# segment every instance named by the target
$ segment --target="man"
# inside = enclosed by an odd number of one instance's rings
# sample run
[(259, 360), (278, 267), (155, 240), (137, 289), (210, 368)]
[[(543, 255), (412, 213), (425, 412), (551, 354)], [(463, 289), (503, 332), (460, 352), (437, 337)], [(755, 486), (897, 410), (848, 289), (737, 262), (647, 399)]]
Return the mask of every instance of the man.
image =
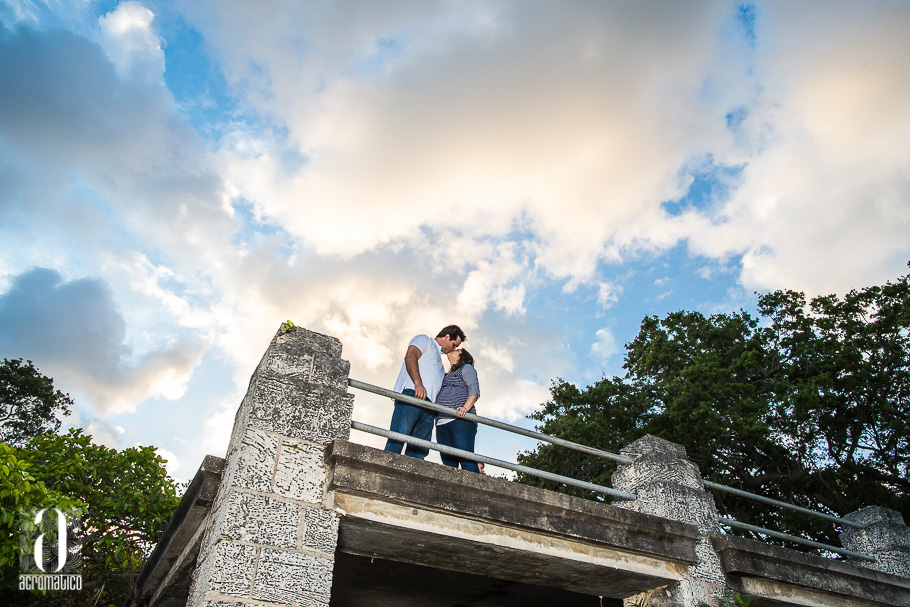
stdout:
[[(451, 325), (442, 329), (434, 340), (425, 335), (415, 336), (410, 342), (398, 377), (393, 390), (423, 400), (434, 401), (441, 387), (444, 374), (441, 356), (457, 349), (466, 338), (464, 333), (457, 325)], [(394, 432), (410, 435), (427, 441), (431, 440), (435, 413), (430, 410), (395, 399), (390, 429)], [(405, 452), (407, 456), (423, 459), (430, 453), (427, 449), (408, 444)], [(402, 441), (388, 439), (385, 450), (400, 453), (404, 445)]]

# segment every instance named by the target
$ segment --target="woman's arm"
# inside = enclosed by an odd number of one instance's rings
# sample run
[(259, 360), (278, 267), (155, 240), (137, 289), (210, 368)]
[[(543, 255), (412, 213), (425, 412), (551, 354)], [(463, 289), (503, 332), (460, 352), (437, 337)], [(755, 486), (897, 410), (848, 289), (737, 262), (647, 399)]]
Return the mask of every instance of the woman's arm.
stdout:
[(479, 399), (480, 394), (479, 389), (479, 383), (476, 371), (469, 363), (462, 368), (462, 379), (466, 384), (468, 388), (468, 396), (466, 402), (460, 407), (456, 409), (457, 417), (462, 417), (468, 412), (472, 410), (475, 402)]
[(479, 399), (479, 395), (469, 395), (464, 405), (461, 406), (456, 409), (457, 416), (460, 418), (470, 411), (474, 407), (474, 403)]

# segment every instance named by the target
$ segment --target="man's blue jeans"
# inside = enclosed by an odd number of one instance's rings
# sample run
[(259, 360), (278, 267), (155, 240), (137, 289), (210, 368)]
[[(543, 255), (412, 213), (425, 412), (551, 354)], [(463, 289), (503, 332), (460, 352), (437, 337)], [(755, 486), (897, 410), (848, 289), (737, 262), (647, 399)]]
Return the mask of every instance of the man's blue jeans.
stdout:
[[(445, 445), (473, 453), (478, 424), (459, 418), (436, 427), (437, 443)], [(442, 463), (448, 466), (458, 468), (460, 463), (462, 469), (479, 473), (479, 468), (476, 462), (460, 458), (455, 456), (440, 452)]]
[[(432, 437), (432, 432), (435, 416), (435, 412), (395, 399), (393, 415), (390, 426), (391, 431), (412, 436), (419, 439), (430, 441)], [(408, 443), (404, 455), (420, 459), (425, 459), (429, 452), (426, 448), (418, 447)], [(384, 450), (400, 454), (404, 445), (402, 441), (388, 439)], [(401, 393), (411, 396), (415, 396), (414, 389), (405, 389)]]

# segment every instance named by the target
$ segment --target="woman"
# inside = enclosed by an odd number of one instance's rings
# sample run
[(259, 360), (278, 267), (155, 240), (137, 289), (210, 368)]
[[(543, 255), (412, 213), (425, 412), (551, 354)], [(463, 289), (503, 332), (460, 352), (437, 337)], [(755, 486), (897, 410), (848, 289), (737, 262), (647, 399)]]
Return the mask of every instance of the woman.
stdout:
[[(452, 350), (447, 356), (451, 365), (450, 371), (444, 376), (442, 386), (437, 396), (436, 403), (453, 409), (454, 416), (437, 412), (436, 422), (437, 443), (466, 451), (473, 452), (478, 423), (462, 419), (466, 413), (474, 413), (474, 404), (479, 398), (479, 386), (473, 358), (465, 349)], [(462, 469), (480, 473), (478, 463), (440, 452), (443, 464), (456, 468), (460, 465)]]

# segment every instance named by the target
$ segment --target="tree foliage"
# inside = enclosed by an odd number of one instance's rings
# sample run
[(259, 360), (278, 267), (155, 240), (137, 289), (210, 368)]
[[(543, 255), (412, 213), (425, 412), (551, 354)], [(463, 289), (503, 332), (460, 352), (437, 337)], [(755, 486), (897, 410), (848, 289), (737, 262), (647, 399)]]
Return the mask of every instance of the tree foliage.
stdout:
[[(49, 434), (36, 437), (15, 453), (16, 460), (26, 463), (28, 473), (53, 495), (64, 496), (85, 504), (82, 520), (85, 530), (82, 553), (83, 559), (83, 589), (82, 593), (56, 592), (41, 596), (32, 596), (27, 603), (35, 605), (120, 605), (127, 596), (134, 578), (172, 515), (178, 502), (176, 482), (167, 475), (163, 460), (152, 447), (134, 447), (119, 451), (95, 444), (81, 430), (75, 429), (62, 436)], [(14, 536), (7, 541), (18, 542), (18, 537)], [(7, 540), (0, 539), (3, 544), (5, 551)]]
[[(541, 432), (614, 452), (647, 433), (680, 443), (708, 480), (841, 516), (866, 505), (882, 505), (910, 515), (910, 425), (910, 275), (891, 283), (852, 291), (842, 298), (833, 295), (813, 298), (809, 303), (801, 292), (778, 291), (758, 297), (758, 318), (744, 312), (711, 315), (682, 311), (643, 319), (638, 336), (626, 346), (625, 377), (606, 378), (582, 390), (560, 379), (551, 385), (551, 400), (532, 416)], [(837, 544), (836, 530), (826, 522), (719, 492), (715, 497), (722, 512), (741, 521)], [(519, 455), (520, 463), (608, 486), (614, 466), (608, 461), (545, 444), (535, 451)], [(597, 499), (602, 497), (522, 475), (520, 481)]]
[(0, 370), (0, 442), (21, 446), (34, 436), (59, 431), (61, 424), (59, 417), (70, 414), (73, 401), (70, 396), (54, 388), (53, 380), (41, 374), (30, 360), (4, 358)]
[(5, 443), (0, 443), (0, 538), (9, 538), (8, 540), (0, 539), (0, 588), (12, 588), (16, 586), (22, 547), (19, 542), (19, 534), (30, 531), (29, 527), (36, 511), (43, 509), (57, 508), (63, 511), (81, 510), (86, 505), (80, 501), (61, 494), (46, 487), (45, 483), (34, 476), (34, 466), (28, 461), (20, 456), (17, 449)]

